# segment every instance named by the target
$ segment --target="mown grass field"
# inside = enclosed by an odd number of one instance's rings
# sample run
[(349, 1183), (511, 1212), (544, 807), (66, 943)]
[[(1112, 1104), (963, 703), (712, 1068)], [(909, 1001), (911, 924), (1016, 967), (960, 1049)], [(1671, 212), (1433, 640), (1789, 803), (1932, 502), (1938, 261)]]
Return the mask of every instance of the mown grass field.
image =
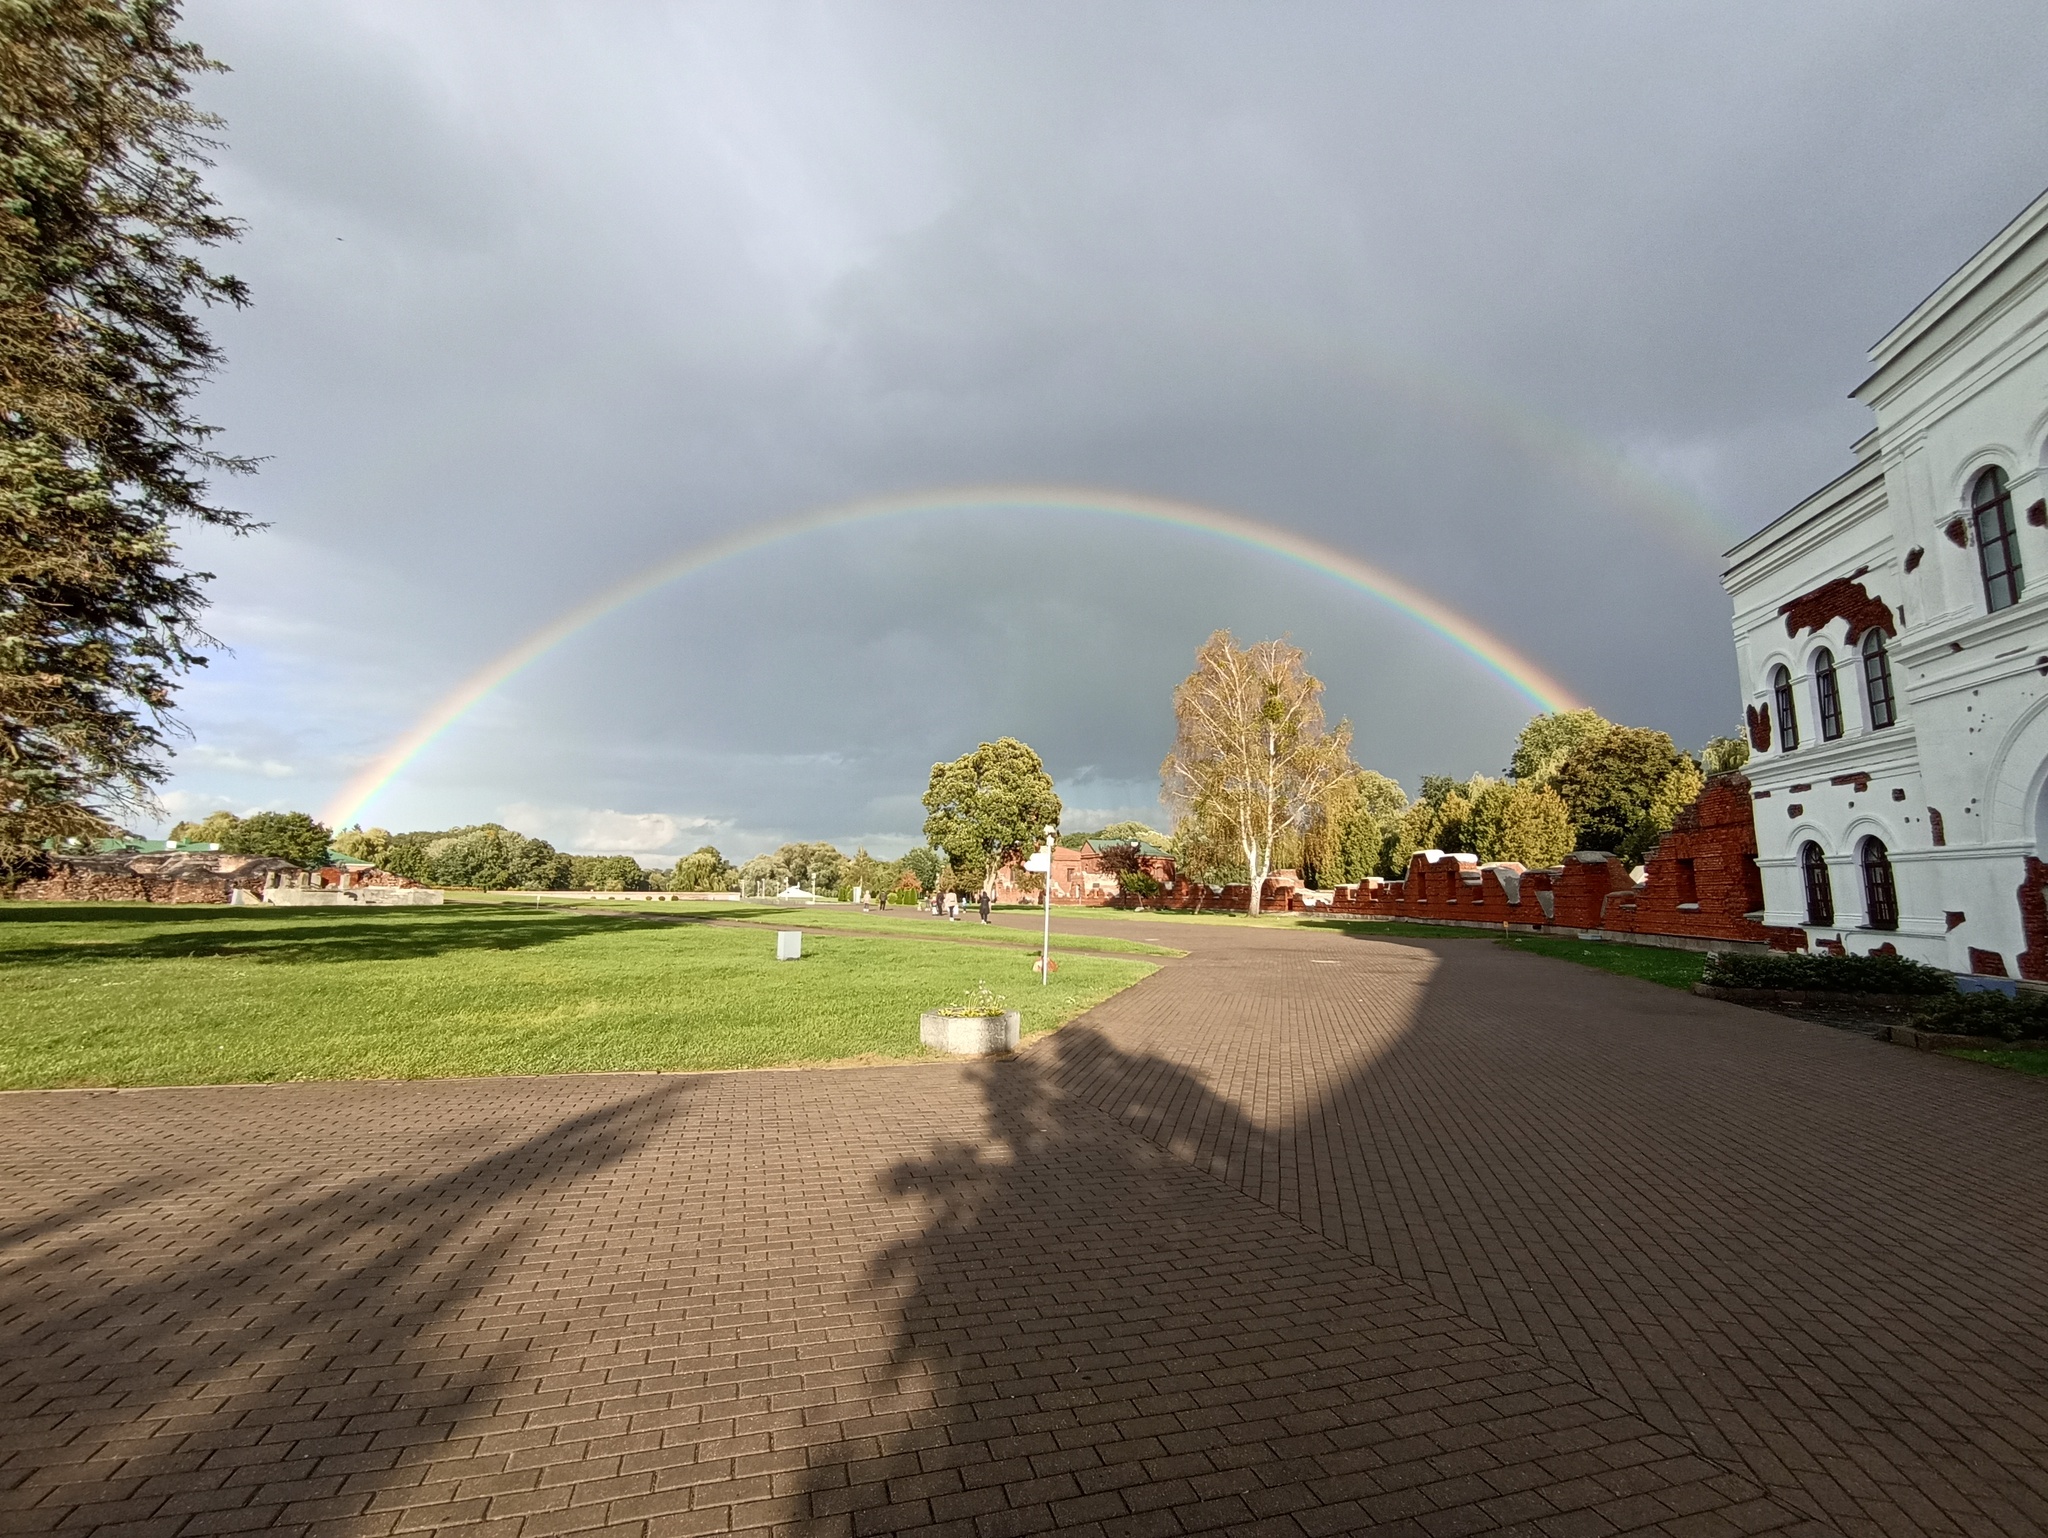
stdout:
[(1996, 1067), (2031, 1075), (2048, 1075), (2048, 1048), (2015, 1048), (2011, 1049), (1956, 1049), (1947, 1051), (1943, 1055), (1989, 1064)]
[(879, 935), (806, 933), (804, 960), (778, 964), (771, 932), (661, 916), (478, 904), (429, 909), (281, 909), (0, 903), (0, 1088), (744, 1068), (791, 1064), (920, 1058), (917, 1013), (960, 1001), (982, 980), (1021, 1011), (1027, 1036), (1055, 1027), (1153, 971), (1148, 962), (1066, 954), (1048, 987), (1038, 985), (1028, 948), (999, 949)]
[[(960, 941), (1035, 950), (1040, 943), (1039, 933), (996, 924), (982, 925), (976, 916), (963, 916), (958, 922), (906, 913), (864, 912), (855, 905), (803, 907), (761, 903), (715, 902), (648, 904), (649, 916), (667, 915), (761, 925), (769, 928), (817, 930), (906, 937), (932, 941)], [(1112, 936), (1063, 936), (1060, 929), (1062, 911), (1054, 910), (1054, 944), (1097, 952), (1168, 957), (1185, 956), (1185, 951), (1144, 941)], [(1022, 909), (998, 909), (999, 914), (1014, 915)], [(594, 905), (586, 898), (582, 906)]]

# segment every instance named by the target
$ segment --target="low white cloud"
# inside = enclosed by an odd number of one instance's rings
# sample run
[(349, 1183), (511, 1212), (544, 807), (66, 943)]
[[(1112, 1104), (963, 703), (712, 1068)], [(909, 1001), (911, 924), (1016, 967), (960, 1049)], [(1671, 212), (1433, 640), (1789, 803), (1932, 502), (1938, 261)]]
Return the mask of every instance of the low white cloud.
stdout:
[(515, 803), (500, 807), (500, 820), (507, 826), (532, 836), (543, 838), (565, 852), (641, 856), (680, 855), (702, 842), (704, 834), (723, 825), (718, 819), (655, 812), (633, 813), (577, 807), (550, 807), (527, 803)]
[(271, 758), (252, 758), (229, 749), (220, 749), (204, 743), (196, 743), (180, 751), (178, 756), (207, 768), (271, 779), (292, 778), (298, 773), (292, 765)]

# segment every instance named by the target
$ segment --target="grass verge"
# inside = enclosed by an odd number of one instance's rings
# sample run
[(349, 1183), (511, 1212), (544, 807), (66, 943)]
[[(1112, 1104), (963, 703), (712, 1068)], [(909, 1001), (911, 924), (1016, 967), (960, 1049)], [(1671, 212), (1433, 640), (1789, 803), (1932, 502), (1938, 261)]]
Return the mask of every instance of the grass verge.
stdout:
[(1704, 952), (1606, 942), (1587, 942), (1548, 936), (1515, 936), (1498, 941), (1509, 948), (1567, 961), (1688, 991), (1701, 979), (1707, 958)]
[[(803, 906), (715, 901), (640, 904), (608, 903), (601, 898), (565, 895), (542, 898), (541, 908), (573, 908), (610, 914), (628, 913), (672, 921), (720, 921), (760, 925), (774, 929), (833, 930), (939, 941), (965, 941), (1033, 949), (1040, 943), (1037, 934), (992, 924), (985, 926), (969, 916), (953, 923), (936, 917), (890, 916), (886, 911), (864, 912), (856, 906)], [(1063, 946), (1106, 953), (1175, 957), (1187, 955), (1185, 951), (1147, 942), (1100, 936), (1062, 936), (1055, 911), (1054, 951)], [(537, 907), (532, 897), (506, 899), (490, 894), (463, 894), (454, 900), (468, 906), (495, 904), (520, 911), (532, 911)], [(1014, 914), (1022, 909), (997, 909), (1000, 914)]]
[(1401, 938), (1498, 940), (1500, 936), (1497, 930), (1447, 925), (1438, 925), (1402, 920), (1299, 919), (1295, 921), (1299, 927), (1315, 929), (1335, 929), (1357, 938)]
[(2031, 1049), (1948, 1049), (1944, 1055), (1988, 1064), (2020, 1073), (2035, 1075), (2048, 1075), (2048, 1048)]
[(749, 928), (677, 923), (650, 916), (477, 905), (389, 910), (178, 908), (140, 904), (0, 905), (0, 1088), (739, 1068), (918, 1056), (917, 1012), (960, 1000), (982, 980), (1022, 1011), (1027, 1036), (1053, 1028), (1152, 972), (1149, 963), (1070, 955), (1043, 989), (1030, 971), (1030, 955), (888, 937), (808, 935), (802, 962), (776, 963), (772, 938)]

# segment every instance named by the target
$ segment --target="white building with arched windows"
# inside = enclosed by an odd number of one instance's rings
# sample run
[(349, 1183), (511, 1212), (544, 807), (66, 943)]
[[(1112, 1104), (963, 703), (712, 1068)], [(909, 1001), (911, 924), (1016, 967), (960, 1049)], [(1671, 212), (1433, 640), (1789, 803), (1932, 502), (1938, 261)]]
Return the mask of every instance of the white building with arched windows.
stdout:
[(1884, 947), (1961, 972), (2048, 979), (2048, 630), (2048, 193), (2043, 195), (1871, 349), (1873, 372), (1852, 394), (1872, 409), (1876, 425), (1856, 446), (1857, 465), (1731, 551), (1724, 584), (1734, 604), (1734, 634), (1753, 755), (1750, 767), (1767, 924), (1804, 928), (1813, 947), (1864, 952)]

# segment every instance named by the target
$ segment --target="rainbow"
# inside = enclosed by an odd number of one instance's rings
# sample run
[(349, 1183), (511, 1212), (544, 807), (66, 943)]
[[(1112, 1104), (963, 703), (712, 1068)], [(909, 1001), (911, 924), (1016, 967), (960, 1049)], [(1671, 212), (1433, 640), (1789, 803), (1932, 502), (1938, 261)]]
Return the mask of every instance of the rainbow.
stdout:
[(347, 782), (322, 814), (330, 827), (348, 827), (422, 753), (479, 703), (541, 657), (590, 625), (677, 580), (726, 560), (821, 531), (896, 517), (946, 512), (1034, 510), (1087, 513), (1208, 536), (1273, 556), (1364, 592), (1437, 634), (1549, 712), (1579, 708), (1577, 695), (1507, 643), (1429, 595), (1347, 552), (1305, 536), (1237, 514), (1182, 501), (1087, 488), (1011, 485), (965, 488), (854, 502), (755, 526), (686, 550), (660, 566), (644, 571), (568, 610), (465, 679)]

